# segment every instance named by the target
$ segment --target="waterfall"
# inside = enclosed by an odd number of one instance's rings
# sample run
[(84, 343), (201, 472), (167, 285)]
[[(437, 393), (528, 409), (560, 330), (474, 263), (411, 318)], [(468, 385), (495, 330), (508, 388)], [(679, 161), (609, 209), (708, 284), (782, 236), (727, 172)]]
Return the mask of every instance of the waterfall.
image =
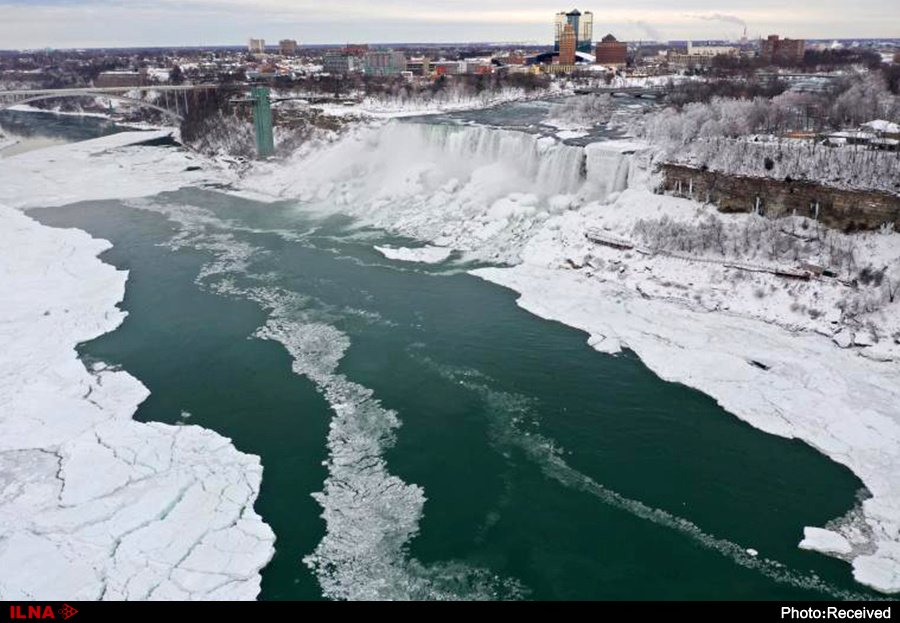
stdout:
[(527, 191), (542, 196), (577, 193), (584, 181), (583, 174), (584, 149), (578, 147), (568, 146), (549, 138), (541, 138), (522, 132), (475, 126), (458, 126), (418, 123), (394, 123), (382, 129), (382, 144), (391, 148), (401, 145), (433, 163), (437, 167), (456, 177), (469, 175), (484, 167), (494, 167), (494, 179), (500, 184), (512, 182), (511, 191)]
[(273, 167), (253, 181), (264, 193), (276, 188), (281, 196), (300, 199), (300, 209), (352, 215), (371, 225), (442, 246), (477, 252), (490, 261), (515, 261), (526, 239), (539, 229), (540, 224), (556, 215), (594, 201), (605, 202), (631, 186), (649, 185), (649, 164), (636, 155), (642, 146), (623, 141), (599, 142), (584, 147), (568, 145), (551, 137), (483, 126), (394, 121), (379, 126), (357, 127), (335, 141), (308, 145), (286, 166)]
[(592, 144), (585, 148), (587, 160), (587, 185), (582, 194), (587, 200), (606, 200), (610, 195), (624, 190), (634, 183), (639, 176), (634, 172), (635, 162), (634, 155), (631, 151), (624, 149), (620, 143), (614, 142), (605, 143), (601, 142)]
[(394, 121), (381, 126), (358, 129), (333, 142), (305, 149), (290, 166), (271, 169), (269, 174), (256, 180), (263, 189), (279, 188), (283, 197), (297, 197), (310, 208), (341, 212), (364, 218), (369, 223), (433, 240), (457, 235), (487, 240), (507, 228), (525, 230), (552, 214), (593, 201), (604, 201), (631, 186), (644, 184), (647, 167), (637, 161), (634, 143), (611, 141), (592, 144), (586, 147), (567, 145), (551, 137), (542, 137), (518, 131), (479, 126)]

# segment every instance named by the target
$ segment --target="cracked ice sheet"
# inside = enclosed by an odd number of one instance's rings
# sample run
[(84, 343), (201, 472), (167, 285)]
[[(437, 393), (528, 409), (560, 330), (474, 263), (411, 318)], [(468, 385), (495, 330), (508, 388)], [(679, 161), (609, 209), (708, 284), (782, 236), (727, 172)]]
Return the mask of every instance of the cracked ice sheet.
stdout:
[[(874, 496), (863, 503), (862, 510), (872, 538), (844, 557), (852, 561), (855, 580), (884, 592), (900, 592), (900, 369), (897, 365), (875, 362), (834, 346), (828, 337), (812, 334), (794, 334), (763, 322), (720, 313), (699, 313), (679, 305), (655, 299), (646, 300), (612, 283), (596, 281), (573, 272), (525, 264), (510, 269), (489, 268), (472, 271), (475, 275), (520, 293), (519, 305), (538, 316), (561, 322), (589, 333), (591, 343), (615, 342), (631, 349), (662, 379), (691, 386), (715, 398), (723, 408), (765, 432), (804, 441), (853, 471)], [(754, 358), (772, 365), (766, 372), (747, 363)]]
[(101, 262), (96, 256), (110, 245), (79, 231), (46, 228), (17, 211), (0, 205), (0, 291), (3, 297), (0, 307), (0, 600), (159, 599), (254, 599), (260, 590), (260, 570), (272, 557), (274, 536), (253, 509), (263, 472), (258, 458), (238, 452), (229, 440), (202, 428), (137, 423), (130, 418), (149, 392), (127, 372), (104, 369), (91, 374), (77, 358), (75, 346), (117, 328), (125, 316), (116, 306), (122, 300), (127, 274)]

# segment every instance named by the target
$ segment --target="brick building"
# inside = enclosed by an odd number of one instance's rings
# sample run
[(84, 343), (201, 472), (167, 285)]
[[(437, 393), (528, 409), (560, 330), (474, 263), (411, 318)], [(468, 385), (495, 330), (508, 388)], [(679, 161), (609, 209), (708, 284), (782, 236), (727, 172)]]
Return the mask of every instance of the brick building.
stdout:
[(596, 46), (596, 63), (602, 65), (612, 67), (624, 67), (627, 62), (627, 44), (618, 41), (612, 34), (607, 34)]
[(575, 64), (577, 40), (574, 28), (571, 24), (566, 24), (560, 36), (559, 47), (559, 55), (558, 64), (566, 66), (571, 66)]
[(100, 73), (93, 82), (94, 86), (99, 88), (118, 87), (139, 87), (148, 85), (148, 73), (146, 68), (136, 72), (128, 71), (112, 71)]
[(761, 41), (761, 55), (762, 59), (769, 63), (788, 63), (790, 64), (801, 63), (804, 59), (806, 48), (806, 44), (805, 40), (799, 39), (782, 39), (777, 35), (771, 35), (766, 40)]

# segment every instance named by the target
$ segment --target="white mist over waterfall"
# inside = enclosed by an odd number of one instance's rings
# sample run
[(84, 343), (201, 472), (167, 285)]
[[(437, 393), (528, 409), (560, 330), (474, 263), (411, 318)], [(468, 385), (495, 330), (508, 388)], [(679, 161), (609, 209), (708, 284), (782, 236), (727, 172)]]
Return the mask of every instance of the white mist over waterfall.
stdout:
[(305, 208), (353, 215), (370, 225), (468, 252), (471, 257), (490, 261), (515, 262), (522, 244), (536, 227), (553, 215), (591, 201), (603, 201), (628, 187), (635, 176), (635, 145), (613, 141), (583, 147), (564, 144), (558, 140), (517, 131), (470, 125), (397, 122), (361, 129), (327, 145), (312, 148), (297, 156), (288, 167), (281, 166), (252, 181), (252, 185), (265, 192), (277, 187), (282, 195), (301, 199)]

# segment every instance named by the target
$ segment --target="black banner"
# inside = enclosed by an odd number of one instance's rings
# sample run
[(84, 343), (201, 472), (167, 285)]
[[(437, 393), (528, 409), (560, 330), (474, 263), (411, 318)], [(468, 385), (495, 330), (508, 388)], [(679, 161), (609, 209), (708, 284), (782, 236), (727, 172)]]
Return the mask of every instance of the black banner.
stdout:
[[(681, 613), (686, 617), (717, 615), (764, 621), (892, 621), (894, 612), (900, 612), (892, 602), (860, 602), (856, 603), (812, 602), (795, 603), (775, 602), (616, 602), (612, 605), (613, 615), (627, 613), (627, 617), (656, 616), (670, 618)], [(186, 614), (184, 602), (142, 602), (138, 604), (130, 602), (4, 602), (0, 610), (0, 622), (35, 620), (67, 621), (73, 623), (87, 623), (126, 616), (177, 616)], [(216, 609), (225, 605), (228, 609), (223, 616), (258, 616), (264, 614), (273, 615), (275, 610), (292, 606), (284, 602), (210, 602), (196, 602), (204, 608), (204, 616), (215, 616)], [(287, 616), (296, 616), (296, 611), (285, 610)], [(164, 615), (166, 609), (172, 614)], [(241, 608), (245, 614), (239, 615)]]

